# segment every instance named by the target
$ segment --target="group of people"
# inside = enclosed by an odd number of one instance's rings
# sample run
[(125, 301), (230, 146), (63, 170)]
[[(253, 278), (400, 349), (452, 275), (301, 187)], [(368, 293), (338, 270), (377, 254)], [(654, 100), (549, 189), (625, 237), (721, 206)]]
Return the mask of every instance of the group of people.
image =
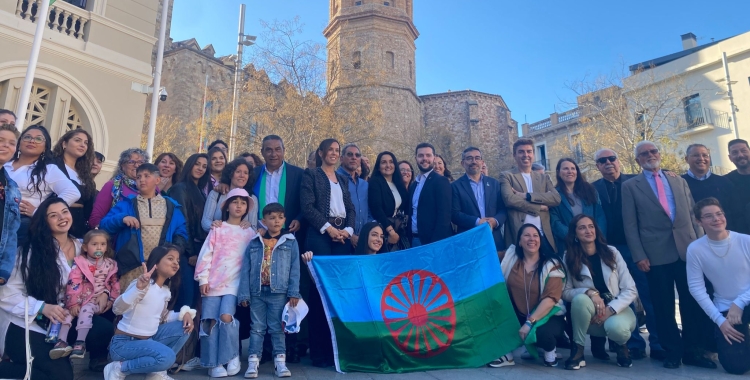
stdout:
[[(386, 150), (371, 165), (357, 145), (326, 138), (309, 157), (306, 169), (286, 163), (284, 141), (276, 134), (263, 137), (260, 156), (247, 152), (230, 161), (224, 141), (214, 141), (206, 153), (195, 153), (183, 161), (173, 153), (161, 153), (151, 165), (148, 153), (135, 147), (120, 154), (114, 175), (98, 192), (94, 180), (105, 158), (95, 152), (90, 134), (79, 128), (64, 134), (52, 149), (51, 137), (43, 126), (31, 126), (18, 133), (13, 112), (0, 109), (0, 200), (4, 201), (0, 250), (0, 374), (21, 379), (27, 371), (28, 351), (34, 358), (30, 368), (34, 379), (73, 379), (69, 357), (82, 358), (88, 351), (92, 370), (104, 371), (105, 379), (122, 379), (131, 374), (148, 373), (148, 379), (169, 379), (168, 369), (208, 368), (211, 377), (235, 376), (240, 370), (241, 340), (250, 338), (246, 378), (258, 377), (260, 364), (272, 359), (277, 377), (292, 376), (286, 365), (309, 353), (314, 367), (334, 366), (331, 335), (321, 298), (301, 264), (316, 255), (382, 254), (433, 243), (484, 224), (491, 230), (522, 339), (542, 351), (545, 366), (558, 365), (556, 347), (571, 347), (565, 369), (585, 367), (584, 340), (590, 335), (593, 357), (609, 361), (606, 340), (623, 368), (646, 356), (646, 343), (638, 329), (645, 322), (649, 332), (650, 356), (675, 369), (683, 364), (715, 369), (713, 351), (727, 372), (745, 373), (750, 367), (745, 358), (750, 283), (749, 224), (745, 219), (750, 196), (738, 190), (750, 181), (750, 148), (744, 139), (729, 142), (730, 157), (738, 169), (725, 177), (710, 173), (710, 154), (705, 146), (695, 143), (687, 150), (688, 173), (682, 177), (662, 168), (658, 146), (648, 141), (639, 143), (635, 152), (642, 174), (623, 175), (617, 154), (609, 148), (596, 151), (596, 164), (603, 178), (589, 184), (574, 159), (560, 159), (555, 170), (556, 185), (545, 172), (534, 169), (534, 142), (520, 138), (512, 147), (517, 168), (490, 178), (480, 148), (466, 147), (460, 158), (465, 174), (455, 179), (431, 143), (420, 143), (415, 150), (416, 168)], [(294, 308), (303, 298), (310, 310), (302, 337), (284, 331), (281, 318), (286, 306)], [(487, 364), (493, 368), (515, 364), (512, 351)], [(674, 287), (679, 293), (682, 331), (675, 320)], [(516, 355), (539, 356), (520, 347)]]

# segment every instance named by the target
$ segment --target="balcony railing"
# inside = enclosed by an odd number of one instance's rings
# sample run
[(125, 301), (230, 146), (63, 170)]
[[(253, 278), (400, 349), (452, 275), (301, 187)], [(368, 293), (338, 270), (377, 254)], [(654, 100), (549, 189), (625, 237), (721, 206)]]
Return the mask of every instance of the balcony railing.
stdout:
[(728, 113), (710, 108), (695, 108), (690, 110), (682, 117), (678, 117), (677, 124), (680, 132), (686, 132), (704, 126), (709, 126), (727, 129), (731, 129), (730, 124), (730, 118)]
[[(58, 1), (50, 5), (49, 16), (45, 21), (47, 29), (75, 38), (73, 39), (88, 41), (88, 25), (91, 19), (89, 12), (74, 5), (62, 1)], [(38, 23), (38, 13), (42, 2), (47, 0), (18, 0), (16, 12), (16, 16), (22, 19), (34, 23)]]
[(580, 116), (579, 112), (581, 108), (575, 108), (568, 111), (558, 114), (558, 123), (567, 122), (567, 121), (572, 120), (579, 117)]
[(551, 121), (549, 118), (530, 124), (529, 128), (530, 130), (531, 131), (538, 131), (547, 128), (551, 126)]
[(560, 113), (554, 113), (550, 115), (550, 118), (544, 119), (531, 124), (523, 124), (524, 132), (528, 125), (528, 132), (532, 133), (555, 127), (563, 124), (567, 125), (576, 120), (581, 116), (581, 108), (579, 107)]

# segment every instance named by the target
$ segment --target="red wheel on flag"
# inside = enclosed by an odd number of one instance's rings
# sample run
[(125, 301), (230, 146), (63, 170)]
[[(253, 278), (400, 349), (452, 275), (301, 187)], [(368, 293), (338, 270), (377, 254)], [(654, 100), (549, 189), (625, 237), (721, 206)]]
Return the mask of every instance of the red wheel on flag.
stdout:
[(455, 333), (456, 317), (452, 295), (444, 282), (434, 273), (424, 270), (411, 270), (396, 276), (386, 287), (381, 298), (381, 313), (385, 324), (399, 348), (408, 355), (423, 358), (431, 357), (440, 354), (450, 346)]

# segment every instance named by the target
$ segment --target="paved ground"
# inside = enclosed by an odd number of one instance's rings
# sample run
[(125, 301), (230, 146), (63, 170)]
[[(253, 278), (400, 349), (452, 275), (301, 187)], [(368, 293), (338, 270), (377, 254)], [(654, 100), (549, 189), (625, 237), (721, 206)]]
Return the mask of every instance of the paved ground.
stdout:
[[(380, 374), (358, 373), (339, 374), (332, 369), (321, 369), (312, 367), (306, 357), (302, 364), (289, 364), (294, 378), (302, 380), (347, 379), (413, 380), (498, 379), (574, 379), (578, 380), (627, 379), (655, 379), (662, 380), (685, 379), (737, 379), (737, 376), (726, 374), (722, 369), (712, 370), (684, 366), (676, 370), (663, 369), (661, 362), (650, 359), (635, 361), (632, 368), (620, 368), (615, 363), (613, 353), (610, 362), (603, 362), (595, 359), (587, 360), (587, 367), (577, 371), (567, 371), (562, 368), (562, 362), (557, 368), (548, 368), (543, 366), (540, 361), (536, 362), (519, 360), (515, 366), (497, 369), (486, 368), (430, 371), (405, 374)], [(206, 369), (189, 372), (182, 372), (173, 376), (179, 380), (209, 380)], [(82, 361), (77, 363), (77, 380), (87, 380), (102, 379), (102, 375), (89, 372)], [(260, 367), (261, 373), (260, 379), (273, 379), (273, 363), (266, 363)], [(568, 358), (568, 350), (559, 350), (564, 358)], [(247, 365), (243, 362), (243, 371), (234, 378), (241, 378)], [(145, 376), (129, 376), (128, 379), (139, 380)], [(587, 348), (587, 359), (589, 353)]]

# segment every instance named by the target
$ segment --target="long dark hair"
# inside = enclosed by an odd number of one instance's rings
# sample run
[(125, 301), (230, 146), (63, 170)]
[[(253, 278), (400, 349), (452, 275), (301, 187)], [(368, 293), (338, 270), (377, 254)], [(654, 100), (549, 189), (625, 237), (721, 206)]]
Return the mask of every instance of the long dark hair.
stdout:
[(43, 194), (39, 186), (45, 182), (45, 178), (47, 173), (47, 165), (53, 163), (53, 156), (51, 150), (51, 138), (46, 128), (40, 125), (33, 125), (26, 128), (17, 142), (16, 151), (17, 152), (16, 157), (13, 158), (13, 162), (18, 160), (21, 154), (20, 145), (21, 145), (23, 136), (29, 131), (33, 129), (39, 130), (45, 138), (44, 150), (34, 163), (35, 165), (30, 174), (30, 180), (27, 186), (27, 190), (33, 193)]
[(377, 253), (382, 253), (388, 251), (385, 249), (386, 245), (385, 229), (376, 221), (372, 221), (363, 225), (359, 235), (360, 239), (355, 250), (355, 254), (366, 254), (369, 247), (369, 234), (371, 230), (377, 227), (380, 227), (384, 234), (383, 239), (383, 243), (380, 249)]
[(574, 200), (568, 193), (565, 184), (560, 175), (560, 170), (563, 162), (569, 162), (573, 164), (576, 170), (577, 175), (574, 184), (573, 193), (584, 202), (588, 205), (592, 205), (597, 203), (597, 193), (595, 188), (589, 183), (586, 180), (582, 174), (580, 168), (574, 160), (570, 158), (563, 158), (558, 161), (556, 168), (556, 188), (560, 194), (565, 196), (572, 206), (575, 204)]
[[(147, 270), (149, 270), (159, 263), (170, 251), (175, 251), (181, 255), (179, 246), (171, 244), (164, 244), (153, 249), (146, 263)], [(177, 272), (172, 277), (165, 280), (164, 285), (169, 286), (172, 296), (167, 307), (171, 310), (176, 302), (180, 285), (181, 272), (182, 268), (179, 268)], [(151, 280), (155, 281), (158, 276), (157, 270), (152, 273)]]
[(380, 170), (380, 163), (383, 156), (388, 155), (392, 158), (394, 166), (394, 172), (392, 176), (392, 183), (396, 186), (397, 190), (400, 194), (408, 194), (399, 167), (399, 163), (396, 157), (393, 153), (388, 151), (384, 151), (379, 154), (378, 155), (372, 169), (372, 178), (379, 177), (384, 178)]
[(238, 158), (226, 164), (224, 169), (223, 169), (220, 182), (227, 185), (231, 186), (231, 181), (234, 174), (237, 169), (241, 166), (246, 166), (248, 170), (248, 178), (247, 182), (243, 188), (249, 193), (247, 194), (252, 194), (255, 178), (254, 171), (250, 164), (243, 158)]
[(88, 141), (87, 149), (84, 155), (76, 160), (75, 167), (76, 173), (83, 186), (83, 194), (80, 195), (82, 199), (93, 195), (96, 191), (96, 187), (91, 170), (94, 164), (95, 152), (92, 136), (86, 131), (82, 129), (75, 129), (65, 133), (58, 141), (55, 145), (52, 151), (54, 157), (62, 159), (64, 165), (64, 152), (63, 143), (66, 143), (77, 134), (84, 134)]
[(154, 164), (158, 166), (161, 160), (165, 157), (169, 157), (175, 164), (175, 171), (172, 176), (172, 185), (176, 184), (179, 178), (183, 168), (183, 162), (173, 153), (168, 152), (160, 154), (154, 162)]
[(447, 178), (452, 182), (454, 181), (452, 174), (448, 168), (447, 165), (447, 161), (440, 155), (436, 154), (435, 156), (436, 158), (440, 158), (443, 163), (444, 168), (444, 172), (443, 176)]
[(59, 242), (54, 238), (47, 219), (47, 211), (51, 204), (61, 203), (68, 207), (67, 203), (62, 199), (56, 196), (51, 196), (42, 202), (32, 217), (29, 226), (29, 238), (19, 253), (20, 259), (19, 269), (28, 295), (49, 304), (58, 304), (58, 296), (65, 285), (62, 281), (62, 275), (58, 258)]
[(181, 171), (177, 182), (185, 182), (189, 186), (196, 186), (196, 185), (192, 176), (192, 170), (196, 163), (199, 158), (205, 158), (207, 165), (206, 171), (202, 177), (198, 179), (197, 185), (198, 189), (203, 189), (210, 180), (210, 175), (211, 175), (209, 166), (210, 164), (207, 154), (201, 153), (197, 153), (190, 156), (186, 161), (182, 171)]
[(515, 253), (519, 261), (523, 261), (524, 257), (524, 251), (520, 244), (522, 235), (526, 229), (533, 228), (538, 234), (540, 239), (539, 258), (537, 269), (538, 275), (541, 276), (545, 265), (548, 261), (558, 265), (562, 265), (562, 261), (558, 255), (553, 251), (542, 248), (541, 240), (546, 238), (535, 225), (527, 223), (521, 226), (518, 232), (515, 247), (516, 245)]
[(324, 140), (320, 143), (315, 155), (316, 159), (316, 167), (321, 167), (323, 163), (323, 159), (321, 156), (321, 152), (325, 156), (328, 150), (334, 142), (338, 144), (341, 148), (339, 141), (333, 138), (329, 138)]
[(596, 251), (602, 261), (610, 268), (614, 270), (616, 266), (616, 261), (614, 253), (610, 250), (602, 233), (594, 218), (584, 214), (579, 214), (571, 220), (566, 238), (566, 247), (565, 260), (568, 271), (579, 281), (582, 281), (581, 272), (583, 264), (587, 266), (591, 269), (588, 257), (576, 235), (577, 225), (580, 220), (585, 219), (590, 219), (594, 226), (596, 235), (595, 243)]

